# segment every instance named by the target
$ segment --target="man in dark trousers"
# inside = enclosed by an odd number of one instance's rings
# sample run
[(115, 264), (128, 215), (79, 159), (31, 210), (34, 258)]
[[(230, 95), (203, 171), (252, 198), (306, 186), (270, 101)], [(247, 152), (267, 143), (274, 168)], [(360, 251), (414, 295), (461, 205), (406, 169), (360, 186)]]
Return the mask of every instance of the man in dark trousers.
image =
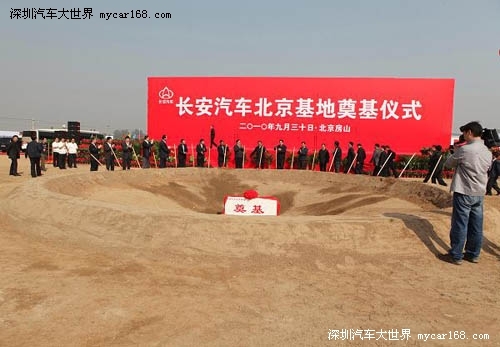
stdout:
[(357, 155), (356, 157), (356, 161), (355, 174), (363, 174), (364, 162), (366, 158), (366, 153), (363, 147), (362, 148), (362, 144), (358, 143), (357, 147), (358, 147)]
[(494, 152), (493, 155), (495, 159), (492, 164), (491, 167), (489, 174), (488, 179), (486, 190), (486, 195), (492, 195), (492, 189), (496, 190), (497, 195), (500, 195), (500, 189), (497, 183), (498, 176), (500, 175), (500, 151), (496, 152)]
[(439, 144), (432, 147), (430, 152), (428, 172), (423, 182), (427, 183), (430, 178), (433, 184), (436, 184), (436, 180), (441, 186), (447, 186), (442, 177), (442, 173), (445, 160), (442, 153), (442, 148)]
[(435, 155), (437, 156), (437, 164), (435, 172), (432, 178), (431, 177), (431, 182), (436, 185), (436, 181), (441, 185), (443, 186), (447, 186), (446, 182), (443, 180), (443, 176), (442, 174), (444, 166), (445, 160), (446, 160), (442, 151), (442, 146), (440, 145), (435, 145), (436, 151)]
[(215, 141), (215, 129), (213, 125), (211, 125), (210, 130), (210, 142), (211, 140), (210, 148), (212, 149), (213, 146), (217, 147), (217, 145)]
[(332, 153), (333, 157), (334, 165), (334, 169), (335, 173), (339, 173), (340, 171), (341, 164), (342, 160), (342, 149), (340, 148), (339, 141), (335, 141), (334, 144), (334, 149)]
[(286, 155), (287, 148), (282, 139), (280, 139), (278, 145), (274, 147), (275, 152), (276, 150), (277, 165), (277, 169), (283, 169), (284, 167)]
[(48, 154), (48, 143), (46, 138), (43, 138), (42, 141), (42, 155), (40, 161), (41, 170), (43, 171), (47, 171), (46, 166), (46, 162)]
[(199, 143), (196, 147), (197, 159), (196, 157), (197, 163), (197, 167), (204, 167), (205, 161), (205, 154), (207, 150), (206, 145), (205, 147), (204, 139), (201, 139)]
[(181, 139), (177, 151), (178, 167), (182, 167), (180, 168), (186, 167), (186, 162), (188, 150), (187, 146), (184, 139)]
[(59, 165), (58, 159), (59, 155), (60, 141), (58, 137), (57, 136), (51, 144), (52, 150), (53, 165), (55, 168), (60, 166)]
[(306, 144), (304, 141), (301, 143), (301, 147), (299, 148), (298, 155), (298, 169), (301, 170), (305, 170), (307, 169), (308, 151), (308, 147), (307, 149)]
[(58, 161), (59, 169), (66, 169), (66, 163), (68, 154), (68, 150), (67, 143), (65, 138), (61, 138), (61, 140), (59, 146), (59, 150)]
[(433, 146), (429, 149), (428, 154), (429, 154), (428, 167), (428, 171), (423, 181), (423, 183), (427, 183), (431, 178), (431, 176), (437, 161), (437, 159), (435, 155), (436, 150), (435, 146)]
[(132, 143), (130, 141), (130, 137), (126, 136), (124, 141), (122, 144), (122, 169), (125, 170), (130, 170), (133, 151)]
[(355, 151), (353, 147), (354, 143), (353, 142), (349, 142), (348, 147), (348, 152), (346, 158), (346, 165), (344, 168), (344, 173), (347, 174), (350, 169), (356, 155)]
[(149, 136), (147, 135), (145, 135), (142, 145), (143, 153), (143, 161), (142, 165), (143, 169), (150, 168), (150, 160), (151, 152), (152, 142), (149, 141)]
[(159, 146), (160, 168), (166, 168), (166, 164), (170, 154), (170, 150), (167, 144), (167, 137), (166, 135), (162, 135), (162, 139), (160, 142)]
[(380, 156), (382, 152), (383, 151), (378, 143), (376, 145), (375, 143), (374, 151), (372, 157), (370, 161), (374, 166), (374, 170), (372, 174), (374, 176), (376, 176), (379, 171), (382, 164), (380, 162)]
[(235, 168), (240, 169), (244, 168), (243, 167), (244, 149), (242, 145), (241, 146), (241, 141), (238, 139), (237, 139), (233, 149), (234, 149), (235, 161)]
[(256, 168), (258, 168), (263, 169), (264, 167), (265, 158), (266, 148), (263, 146), (262, 141), (259, 140), (255, 149), (251, 152), (250, 157), (254, 159), (255, 167)]
[(40, 160), (43, 149), (43, 145), (36, 140), (36, 135), (31, 135), (31, 142), (27, 146), (26, 153), (30, 160), (31, 168), (31, 177), (35, 178), (42, 175), (41, 173)]
[(18, 172), (18, 159), (20, 158), (20, 154), (19, 137), (15, 135), (11, 138), (10, 142), (7, 146), (7, 153), (8, 157), (11, 161), (9, 175), (16, 176), (21, 176)]
[(104, 147), (105, 160), (106, 168), (109, 171), (114, 171), (114, 144), (112, 144), (112, 139), (111, 137), (107, 137)]
[(330, 158), (329, 152), (326, 147), (326, 145), (327, 144), (323, 143), (318, 153), (318, 159), (320, 168), (320, 172), (321, 171), (325, 172), (327, 170), (327, 166), (329, 162)]
[(96, 143), (96, 138), (92, 138), (91, 143), (89, 146), (90, 160), (90, 171), (98, 171), (99, 161), (98, 163), (99, 157), (99, 148), (97, 144)]
[(220, 140), (219, 142), (219, 146), (217, 147), (218, 157), (218, 166), (219, 168), (228, 166), (227, 165), (227, 160), (229, 153), (229, 146), (226, 145), (223, 140)]
[(387, 163), (388, 155), (389, 155), (388, 148), (385, 144), (381, 147), (382, 149), (379, 159), (379, 166), (378, 170), (375, 175), (375, 176), (388, 177), (389, 175), (389, 171)]
[(396, 153), (393, 151), (391, 149), (389, 145), (387, 145), (388, 157), (387, 165), (389, 172), (389, 174), (391, 174), (396, 178), (398, 178), (398, 174), (396, 170), (395, 165)]

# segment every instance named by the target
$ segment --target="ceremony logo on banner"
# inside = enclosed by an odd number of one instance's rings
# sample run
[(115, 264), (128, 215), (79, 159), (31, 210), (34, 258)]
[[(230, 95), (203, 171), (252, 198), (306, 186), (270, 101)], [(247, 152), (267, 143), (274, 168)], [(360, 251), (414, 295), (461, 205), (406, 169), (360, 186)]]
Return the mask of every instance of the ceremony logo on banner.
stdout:
[(224, 214), (228, 215), (251, 216), (277, 216), (279, 213), (279, 208), (280, 206), (278, 200), (275, 198), (265, 197), (250, 199), (246, 199), (245, 197), (237, 196), (227, 196), (224, 200)]
[(231, 148), (238, 138), (250, 152), (255, 146), (258, 140), (262, 140), (270, 153), (281, 138), (290, 149), (299, 147), (301, 142), (305, 141), (311, 152), (325, 143), (330, 150), (334, 141), (338, 141), (345, 152), (348, 142), (362, 143), (369, 154), (375, 143), (387, 144), (399, 154), (411, 154), (423, 147), (435, 144), (446, 146), (450, 143), (453, 117), (454, 79), (380, 78), (237, 77), (149, 77), (148, 82), (148, 135), (156, 140), (166, 133), (170, 145), (178, 144), (182, 137), (187, 143), (196, 145), (202, 137), (210, 145), (210, 125), (214, 126), (216, 132), (215, 141), (224, 140)]

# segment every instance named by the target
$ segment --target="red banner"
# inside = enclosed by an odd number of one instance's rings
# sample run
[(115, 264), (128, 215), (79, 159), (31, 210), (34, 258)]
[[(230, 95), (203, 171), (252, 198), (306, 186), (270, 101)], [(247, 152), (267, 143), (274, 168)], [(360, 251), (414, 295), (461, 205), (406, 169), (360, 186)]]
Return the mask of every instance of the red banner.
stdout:
[[(248, 150), (252, 150), (260, 139), (271, 153), (276, 144), (282, 138), (290, 151), (294, 147), (298, 149), (301, 142), (305, 141), (310, 153), (319, 148), (323, 142), (331, 152), (335, 140), (339, 141), (345, 156), (348, 142), (361, 143), (370, 154), (375, 143), (390, 145), (397, 154), (418, 152), (422, 147), (440, 143), (444, 148), (450, 143), (453, 113), (454, 79), (364, 78), (313, 78), (283, 77), (149, 77), (148, 82), (148, 135), (154, 139), (160, 139), (162, 134), (167, 134), (169, 146), (178, 145), (181, 138), (185, 139), (189, 149), (203, 138), (210, 149), (210, 125), (214, 126), (216, 132), (215, 141), (224, 140), (231, 148), (239, 138)], [(211, 160), (216, 160), (215, 148)]]

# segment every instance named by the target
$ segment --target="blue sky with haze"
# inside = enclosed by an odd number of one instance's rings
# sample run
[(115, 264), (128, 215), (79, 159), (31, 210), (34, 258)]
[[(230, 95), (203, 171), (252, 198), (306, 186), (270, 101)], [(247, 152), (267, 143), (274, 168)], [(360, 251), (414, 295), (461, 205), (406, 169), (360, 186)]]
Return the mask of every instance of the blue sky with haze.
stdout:
[[(456, 79), (454, 116), (454, 128), (470, 120), (481, 120), (484, 126), (500, 128), (500, 113), (497, 106), (500, 99), (500, 0), (422, 0), (418, 1), (394, 0), (321, 0), (299, 1), (294, 0), (212, 1), (101, 1), (1, 0), (0, 5), (0, 40), (3, 48), (0, 57), (0, 130), (21, 130), (30, 126), (28, 119), (36, 118), (38, 127), (59, 126), (69, 120), (80, 120), (83, 128), (97, 128), (101, 130), (146, 128), (147, 76), (340, 76), (443, 77)], [(89, 20), (9, 19), (11, 8), (93, 8), (94, 16)], [(151, 14), (158, 12), (171, 12), (172, 19), (99, 19), (99, 12), (130, 12), (130, 10), (146, 10)]]

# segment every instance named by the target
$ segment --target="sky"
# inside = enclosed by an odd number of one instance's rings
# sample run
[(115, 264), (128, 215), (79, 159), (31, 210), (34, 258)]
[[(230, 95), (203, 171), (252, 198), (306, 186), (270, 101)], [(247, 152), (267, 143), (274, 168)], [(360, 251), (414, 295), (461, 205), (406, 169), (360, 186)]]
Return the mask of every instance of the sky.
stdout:
[[(145, 129), (147, 120), (147, 76), (246, 76), (382, 77), (455, 78), (454, 130), (470, 120), (480, 120), (485, 128), (500, 128), (500, 113), (498, 109), (500, 98), (500, 0), (380, 0), (376, 1), (364, 0), (266, 0), (239, 1), (219, 0), (148, 1), (40, 0), (0, 0), (0, 41), (2, 48), (0, 55), (0, 130), (30, 130), (33, 118), (37, 128), (57, 127), (71, 120), (80, 121), (82, 129), (95, 128), (103, 132), (111, 132), (115, 129)], [(11, 10), (21, 8), (92, 9), (93, 17), (85, 20), (57, 19), (10, 19)], [(149, 14), (160, 12), (171, 13), (171, 19), (137, 18), (103, 20), (99, 18), (99, 12), (128, 12), (132, 10), (147, 10)]]

